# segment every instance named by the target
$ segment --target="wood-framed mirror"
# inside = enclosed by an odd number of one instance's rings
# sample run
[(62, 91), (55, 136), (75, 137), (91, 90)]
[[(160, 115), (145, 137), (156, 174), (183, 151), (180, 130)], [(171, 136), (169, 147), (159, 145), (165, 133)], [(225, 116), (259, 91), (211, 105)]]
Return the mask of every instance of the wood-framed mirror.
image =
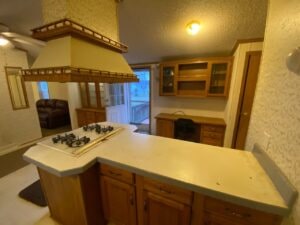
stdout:
[(5, 68), (6, 78), (7, 82), (13, 110), (17, 110), (22, 109), (30, 107), (29, 106), (26, 90), (24, 81), (22, 76), (21, 73), (22, 68), (20, 67), (14, 67), (6, 66)]

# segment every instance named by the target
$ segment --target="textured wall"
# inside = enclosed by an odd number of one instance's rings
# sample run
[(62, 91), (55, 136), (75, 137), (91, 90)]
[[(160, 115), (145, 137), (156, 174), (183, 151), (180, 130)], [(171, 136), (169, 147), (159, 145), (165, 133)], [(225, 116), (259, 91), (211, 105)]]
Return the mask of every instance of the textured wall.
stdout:
[(230, 88), (228, 99), (225, 110), (225, 121), (227, 125), (226, 130), (224, 141), (224, 147), (231, 147), (232, 140), (234, 129), (239, 98), (241, 85), (243, 76), (246, 56), (247, 51), (262, 51), (262, 42), (257, 42), (255, 43), (248, 43), (240, 44), (234, 54), (234, 62), (232, 72)]
[(48, 23), (65, 18), (71, 19), (85, 26), (94, 30), (115, 40), (119, 40), (119, 31), (117, 15), (117, 3), (113, 0), (84, 0), (86, 1), (78, 0), (43, 0), (42, 3), (43, 17), (44, 23)]
[[(262, 62), (257, 88), (247, 141), (247, 149), (251, 149), (255, 142), (261, 143), (266, 148), (268, 153), (278, 165), (285, 173), (300, 193), (300, 89), (300, 76), (288, 71), (285, 64), (285, 59), (288, 53), (300, 44), (300, 4), (299, 0), (270, 0), (269, 11), (266, 28)], [(291, 215), (295, 218), (286, 219), (285, 224), (300, 224), (300, 201), (298, 200)], [(263, 133), (266, 132), (271, 136), (269, 142)]]
[[(13, 49), (8, 49), (0, 48), (0, 134), (1, 136), (0, 141), (4, 141), (0, 145), (0, 152), (1, 150), (1, 146), (16, 146), (23, 143), (28, 142), (41, 137), (41, 130), (40, 130), (38, 118), (32, 91), (32, 87), (30, 83), (26, 83), (26, 88), (29, 104), (29, 108), (18, 110), (13, 110), (12, 107), (7, 84), (4, 66), (12, 66), (17, 67), (28, 68), (26, 53), (25, 52)], [(3, 152), (8, 149), (2, 148)]]

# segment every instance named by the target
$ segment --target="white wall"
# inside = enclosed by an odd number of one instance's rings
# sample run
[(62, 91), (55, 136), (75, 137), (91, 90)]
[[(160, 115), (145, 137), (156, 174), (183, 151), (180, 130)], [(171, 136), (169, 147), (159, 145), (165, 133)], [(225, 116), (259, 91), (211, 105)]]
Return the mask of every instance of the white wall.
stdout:
[(76, 111), (75, 109), (81, 107), (81, 102), (80, 93), (78, 85), (78, 83), (64, 83), (52, 82), (48, 82), (49, 93), (49, 97), (53, 99), (58, 99), (67, 100), (68, 102), (69, 109), (71, 122), (72, 129), (74, 129), (78, 127)]
[(236, 117), (241, 87), (245, 64), (246, 54), (249, 51), (261, 51), (263, 46), (263, 42), (257, 42), (253, 43), (246, 43), (240, 44), (234, 54), (234, 62), (233, 66), (232, 73), (230, 88), (228, 99), (225, 110), (225, 121), (227, 125), (225, 134), (224, 143), (224, 147), (231, 147)]
[[(260, 71), (252, 113), (246, 145), (247, 149), (252, 149), (254, 143), (259, 143), (265, 148), (270, 156), (284, 172), (300, 193), (300, 76), (288, 71), (285, 63), (286, 55), (295, 48), (300, 46), (300, 0), (270, 0), (266, 27), (262, 61)], [(298, 198), (291, 217), (284, 222), (284, 224), (293, 225), (291, 224), (300, 225), (300, 202)], [(269, 141), (265, 134), (265, 132), (270, 135)]]
[(0, 154), (5, 153), (15, 148), (24, 143), (32, 141), (41, 137), (41, 130), (39, 124), (37, 112), (35, 106), (31, 84), (27, 82), (25, 83), (29, 104), (29, 108), (18, 110), (13, 110), (10, 97), (5, 74), (4, 66), (10, 66), (17, 67), (28, 68), (27, 57), (25, 52), (11, 48), (0, 48), (0, 136), (1, 134), (0, 143)]
[(152, 106), (151, 111), (151, 115), (152, 125), (151, 130), (152, 134), (156, 134), (156, 121), (155, 116), (160, 113), (173, 113), (177, 111), (182, 111), (188, 115), (202, 116), (220, 118), (224, 118), (224, 113), (226, 105), (227, 99), (223, 98), (188, 98), (184, 97), (164, 96), (159, 96), (159, 68), (156, 64), (152, 66), (151, 83), (151, 102)]

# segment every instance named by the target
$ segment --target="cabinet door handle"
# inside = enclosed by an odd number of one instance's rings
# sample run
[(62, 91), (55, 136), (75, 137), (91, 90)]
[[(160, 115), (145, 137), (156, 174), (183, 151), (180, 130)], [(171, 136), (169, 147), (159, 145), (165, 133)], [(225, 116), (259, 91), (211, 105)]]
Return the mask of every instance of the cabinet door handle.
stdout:
[(242, 115), (244, 116), (248, 116), (248, 112), (243, 112)]
[(120, 173), (116, 173), (112, 171), (109, 171), (110, 174), (116, 176), (121, 176), (121, 174)]
[(251, 217), (251, 214), (247, 213), (242, 213), (234, 212), (236, 211), (229, 209), (231, 208), (225, 208), (226, 211), (232, 216), (239, 218), (245, 218), (243, 219)]
[(161, 187), (159, 187), (160, 192), (167, 194), (171, 194), (172, 192), (170, 190), (166, 190)]
[(132, 193), (129, 198), (130, 203), (133, 207), (134, 205), (134, 198)]
[(145, 199), (144, 202), (143, 207), (144, 211), (147, 211), (147, 201)]

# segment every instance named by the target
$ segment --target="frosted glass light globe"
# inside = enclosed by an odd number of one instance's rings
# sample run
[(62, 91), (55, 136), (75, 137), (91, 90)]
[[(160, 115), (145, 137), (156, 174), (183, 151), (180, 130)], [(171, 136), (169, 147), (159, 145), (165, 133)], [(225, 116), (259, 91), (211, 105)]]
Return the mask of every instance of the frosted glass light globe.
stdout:
[(191, 21), (193, 22), (188, 23), (186, 27), (186, 30), (189, 35), (195, 35), (200, 31), (201, 27), (200, 23), (196, 21)]

